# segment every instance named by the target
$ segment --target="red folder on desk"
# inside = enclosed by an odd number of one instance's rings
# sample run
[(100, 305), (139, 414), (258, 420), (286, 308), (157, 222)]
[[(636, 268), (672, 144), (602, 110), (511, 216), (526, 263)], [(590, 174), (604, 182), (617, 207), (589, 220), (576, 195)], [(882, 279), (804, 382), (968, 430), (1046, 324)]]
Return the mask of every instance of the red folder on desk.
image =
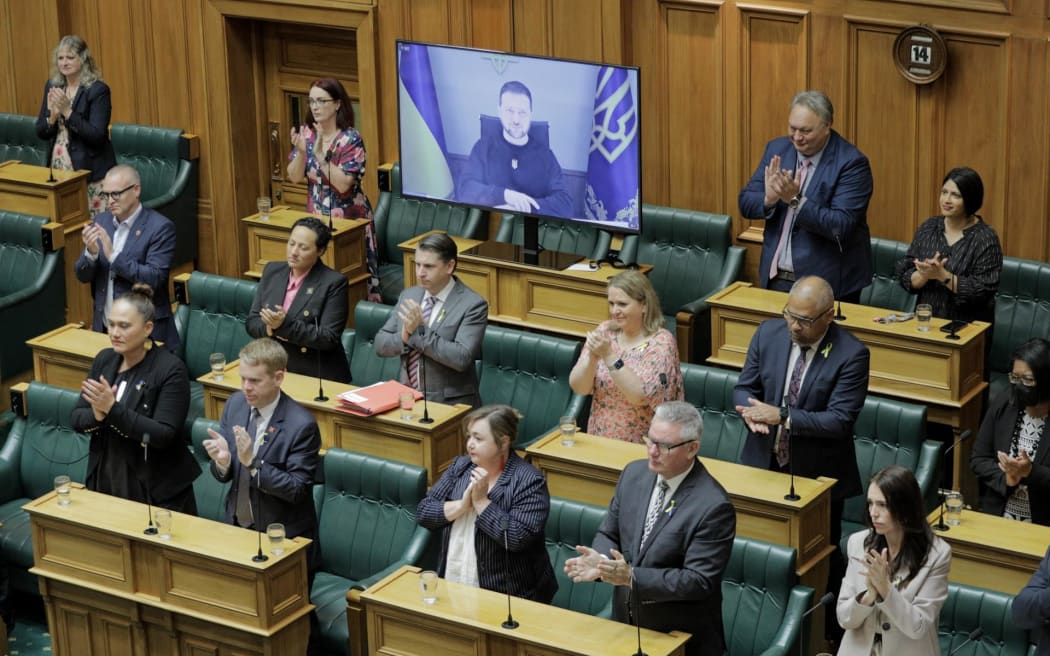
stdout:
[(344, 392), (338, 395), (339, 409), (349, 413), (361, 416), (369, 416), (385, 412), (398, 407), (399, 403), (399, 398), (402, 393), (412, 393), (414, 398), (418, 400), (422, 398), (422, 393), (397, 381), (391, 380)]

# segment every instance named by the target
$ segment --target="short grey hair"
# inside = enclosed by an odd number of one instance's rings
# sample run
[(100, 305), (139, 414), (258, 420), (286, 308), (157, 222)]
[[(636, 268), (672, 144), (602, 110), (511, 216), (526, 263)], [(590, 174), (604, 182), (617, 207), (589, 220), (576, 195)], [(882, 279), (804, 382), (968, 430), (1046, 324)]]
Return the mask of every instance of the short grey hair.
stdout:
[(824, 92), (817, 90), (806, 90), (795, 95), (791, 102), (790, 107), (801, 106), (810, 110), (824, 122), (829, 125), (833, 125), (834, 111), (833, 105), (829, 98)]
[(657, 406), (655, 410), (654, 419), (674, 424), (679, 427), (681, 441), (693, 440), (700, 442), (703, 430), (703, 422), (700, 412), (689, 402), (676, 400), (663, 403)]
[(109, 169), (107, 172), (106, 177), (115, 177), (120, 176), (124, 178), (128, 184), (136, 185), (141, 184), (140, 175), (134, 167), (126, 164), (117, 164)]

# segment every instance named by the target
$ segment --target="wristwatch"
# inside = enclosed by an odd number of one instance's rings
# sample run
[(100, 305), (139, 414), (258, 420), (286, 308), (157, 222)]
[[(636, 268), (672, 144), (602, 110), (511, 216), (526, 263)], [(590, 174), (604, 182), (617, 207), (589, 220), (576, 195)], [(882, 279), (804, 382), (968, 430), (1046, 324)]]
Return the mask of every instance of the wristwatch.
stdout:
[(622, 359), (618, 359), (612, 364), (611, 369), (614, 370), (618, 370), (623, 368), (625, 363)]
[(794, 197), (788, 202), (790, 208), (794, 209), (798, 208), (800, 204), (802, 199), (801, 194), (799, 194)]
[(781, 406), (779, 409), (780, 421), (781, 424), (785, 424), (789, 417), (789, 407), (785, 406)]

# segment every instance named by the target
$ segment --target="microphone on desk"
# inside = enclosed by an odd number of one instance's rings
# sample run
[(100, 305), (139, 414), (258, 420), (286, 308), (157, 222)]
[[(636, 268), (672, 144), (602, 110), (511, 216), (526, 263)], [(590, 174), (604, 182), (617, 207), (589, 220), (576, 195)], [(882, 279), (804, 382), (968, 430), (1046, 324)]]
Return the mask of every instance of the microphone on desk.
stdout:
[[(268, 560), (268, 556), (263, 553), (262, 546), (262, 534), (266, 530), (266, 526), (263, 520), (263, 512), (261, 501), (261, 492), (257, 484), (252, 491), (251, 486), (249, 492), (250, 496), (254, 492), (254, 501), (252, 507), (252, 513), (253, 521), (257, 534), (257, 553), (252, 557), (252, 561), (258, 563), (264, 562)], [(249, 475), (249, 486), (251, 479)]]
[(422, 349), (419, 349), (420, 353), (419, 363), (420, 373), (421, 389), (423, 404), (423, 416), (419, 419), (419, 423), (424, 424), (430, 424), (435, 421), (429, 416), (427, 396), (426, 373), (426, 357)]
[[(790, 501), (799, 501), (801, 497), (796, 493), (794, 475), (793, 458), (789, 456), (788, 461), (788, 465), (790, 480), (790, 489), (788, 494), (784, 495), (784, 499)], [(788, 443), (789, 454), (791, 453), (790, 443), (791, 431), (787, 431), (786, 437), (784, 437), (785, 428), (782, 424), (779, 428), (781, 436), (788, 440), (789, 444)], [(787, 395), (784, 396), (783, 405), (788, 406)], [(804, 357), (803, 353), (800, 357)]]
[(328, 226), (330, 230), (334, 230), (334, 226), (332, 217), (332, 213), (334, 208), (334, 196), (331, 178), (331, 159), (333, 155), (332, 148), (330, 147), (325, 156), (325, 160), (328, 165), (328, 183), (327, 181), (328, 188), (329, 204), (328, 219), (329, 217)]
[[(637, 590), (635, 577), (631, 571), (631, 583), (629, 589), (629, 602), (628, 610), (633, 618), (636, 629), (637, 650), (632, 656), (649, 656), (642, 650), (641, 635), (641, 600)], [(623, 554), (624, 560), (628, 568), (631, 569), (629, 552), (625, 551)]]
[[(939, 505), (940, 509), (938, 523), (932, 527), (938, 531), (948, 531), (949, 527), (944, 520), (944, 513), (946, 496), (942, 488), (938, 486)], [(968, 429), (963, 432), (960, 436), (942, 455), (942, 468), (945, 468), (947, 455), (959, 445), (971, 436), (972, 431)]]
[(146, 493), (148, 520), (148, 527), (142, 532), (146, 535), (155, 535), (159, 532), (154, 524), (152, 512), (151, 495), (151, 478), (148, 467), (148, 455), (150, 438), (150, 434), (147, 432), (142, 435), (141, 443), (144, 450), (144, 466), (146, 469)]
[(950, 652), (948, 656), (954, 656), (966, 645), (973, 641), (978, 640), (983, 636), (985, 630), (981, 627), (977, 627), (969, 633), (966, 640)]
[(47, 182), (52, 183), (56, 182), (54, 175), (54, 151), (57, 139), (57, 127), (56, 130), (56, 134), (51, 138), (49, 148), (49, 160), (48, 164), (49, 168), (49, 177)]
[[(830, 606), (836, 599), (835, 593), (831, 592), (827, 592), (814, 605), (805, 611), (800, 619), (800, 625), (806, 618), (817, 610), (823, 607)], [(799, 643), (799, 654), (802, 656), (804, 652), (804, 645), (800, 636)]]
[[(326, 402), (330, 399), (325, 394), (323, 388), (322, 363), (322, 357), (320, 348), (317, 348), (317, 366), (318, 388), (318, 394), (314, 399), (315, 402)], [(319, 316), (315, 314), (314, 319), (316, 335), (317, 340), (320, 337)]]
[[(838, 321), (846, 320), (846, 316), (842, 312), (842, 304), (841, 299), (836, 301), (836, 313), (833, 317), (833, 320)], [(844, 253), (840, 238), (839, 232), (835, 230), (834, 235), (840, 254), (840, 258), (844, 257)]]
[(508, 612), (507, 619), (500, 625), (505, 629), (517, 629), (520, 625), (518, 621), (514, 621), (511, 610), (511, 601), (510, 582), (511, 568), (508, 536), (509, 518), (504, 517), (502, 526), (505, 556), (505, 582), (507, 594), (507, 608)]

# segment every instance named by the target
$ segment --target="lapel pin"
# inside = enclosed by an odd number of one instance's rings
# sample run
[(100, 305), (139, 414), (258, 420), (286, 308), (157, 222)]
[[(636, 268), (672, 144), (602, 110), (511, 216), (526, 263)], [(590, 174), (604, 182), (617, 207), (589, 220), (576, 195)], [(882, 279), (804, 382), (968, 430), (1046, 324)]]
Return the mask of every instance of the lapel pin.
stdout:
[(141, 230), (136, 230), (135, 232), (135, 236), (137, 237), (141, 236)]
[(308, 310), (304, 310), (304, 316), (310, 316), (310, 311)]
[(828, 343), (822, 350), (821, 352), (824, 358), (826, 359), (829, 355), (832, 349), (833, 344), (832, 343)]
[(306, 294), (308, 295), (312, 295), (314, 291), (314, 288), (311, 287), (306, 289)]

